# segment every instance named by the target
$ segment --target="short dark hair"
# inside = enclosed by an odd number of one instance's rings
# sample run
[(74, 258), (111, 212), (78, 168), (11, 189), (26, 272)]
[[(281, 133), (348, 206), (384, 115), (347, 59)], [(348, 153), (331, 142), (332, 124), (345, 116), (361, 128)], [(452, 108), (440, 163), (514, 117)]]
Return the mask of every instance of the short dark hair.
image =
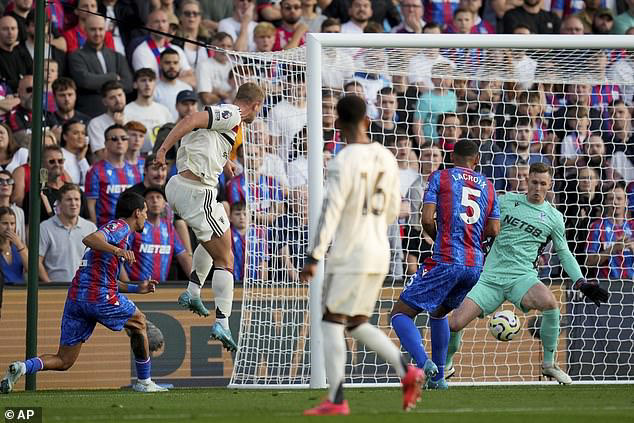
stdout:
[(52, 89), (54, 94), (60, 91), (63, 91), (69, 89), (77, 90), (76, 84), (73, 79), (63, 76), (59, 76), (52, 84)]
[(47, 153), (52, 152), (57, 152), (63, 155), (63, 151), (61, 147), (58, 145), (54, 144), (52, 145), (48, 145), (43, 148), (42, 153), (42, 157), (46, 156)]
[(467, 139), (462, 139), (457, 142), (454, 147), (454, 154), (461, 157), (466, 158), (470, 158), (475, 157), (479, 154), (479, 150), (478, 146), (474, 141)]
[(423, 28), (423, 32), (425, 32), (425, 30), (436, 29), (442, 30), (441, 26), (437, 23), (433, 22), (428, 22)]
[(144, 163), (144, 171), (147, 171), (151, 165), (153, 165), (156, 160), (156, 154), (151, 154), (147, 156)]
[(234, 202), (231, 206), (230, 213), (236, 211), (241, 211), (246, 209), (246, 203), (243, 201), (236, 201), (238, 202)]
[(341, 26), (341, 22), (339, 19), (335, 18), (326, 18), (322, 23), (320, 27), (320, 31), (323, 32), (325, 28), (337, 25), (337, 26)]
[(58, 191), (60, 200), (67, 192), (74, 191), (76, 191), (80, 193), (80, 197), (81, 195), (81, 189), (78, 185), (71, 183), (65, 183)]
[(212, 43), (214, 43), (222, 41), (226, 38), (230, 38), (232, 41), (233, 43), (233, 38), (229, 33), (222, 31), (221, 31), (214, 34), (211, 40)]
[(116, 205), (115, 218), (119, 219), (124, 218), (128, 218), (132, 216), (136, 210), (143, 210), (145, 206), (145, 201), (143, 197), (137, 193), (127, 190), (122, 193), (119, 198)]
[(164, 51), (160, 53), (160, 59), (162, 60), (165, 55), (178, 55), (180, 60), (180, 56), (178, 52), (174, 49), (167, 47)]
[(104, 139), (107, 140), (108, 135), (111, 131), (116, 129), (120, 129), (126, 132), (127, 132), (126, 128), (122, 125), (115, 123), (107, 128), (104, 132)]
[(134, 72), (134, 79), (132, 80), (136, 81), (143, 77), (147, 77), (151, 79), (152, 80), (156, 80), (157, 78), (156, 72), (153, 69), (149, 68), (141, 68)]
[(553, 174), (553, 170), (551, 166), (546, 163), (542, 162), (531, 163), (529, 170), (529, 174), (536, 173), (548, 173), (552, 178)]
[(123, 86), (122, 83), (116, 80), (111, 80), (104, 83), (101, 88), (101, 93), (102, 97), (106, 97), (109, 92), (118, 89), (125, 91)]
[(337, 112), (339, 123), (344, 126), (353, 127), (362, 121), (366, 115), (366, 104), (364, 100), (357, 95), (349, 94), (340, 99), (337, 104)]

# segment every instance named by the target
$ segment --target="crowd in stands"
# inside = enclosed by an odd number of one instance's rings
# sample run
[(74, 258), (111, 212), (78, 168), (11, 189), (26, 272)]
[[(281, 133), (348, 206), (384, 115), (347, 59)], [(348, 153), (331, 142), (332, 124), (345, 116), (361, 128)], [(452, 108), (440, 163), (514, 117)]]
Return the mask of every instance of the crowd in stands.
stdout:
[[(567, 34), (634, 34), (634, 0), (70, 0), (51, 0), (47, 3), (45, 56), (43, 168), (47, 174), (40, 191), (39, 279), (43, 282), (70, 282), (82, 257), (82, 238), (113, 218), (117, 198), (127, 189), (145, 195), (149, 216), (143, 233), (133, 235), (137, 264), (125, 266), (122, 279), (185, 279), (191, 270), (192, 237), (185, 223), (171, 211), (162, 189), (175, 172), (175, 151), (168, 152), (168, 166), (157, 165), (153, 153), (177, 121), (206, 106), (232, 102), (238, 79), (255, 79), (266, 88), (267, 98), (262, 117), (246, 130), (231, 156), (241, 172), (231, 179), (221, 176), (218, 197), (229, 210), (235, 260), (234, 279), (297, 280), (308, 241), (307, 196), (308, 179), (305, 72), (253, 56), (238, 65), (229, 57), (231, 51), (264, 53), (303, 47), (308, 32), (350, 33)], [(390, 230), (393, 249), (391, 276), (397, 280), (413, 273), (430, 254), (433, 241), (421, 228), (420, 213), (426, 182), (432, 172), (450, 164), (453, 145), (463, 137), (477, 141), (481, 150), (480, 171), (493, 180), (497, 191), (525, 191), (528, 165), (541, 160), (555, 167), (555, 187), (549, 199), (564, 213), (570, 245), (592, 276), (634, 280), (634, 225), (628, 213), (634, 206), (634, 143), (631, 114), (634, 98), (634, 60), (626, 50), (597, 51), (583, 60), (599, 61), (604, 80), (614, 77), (629, 83), (620, 85), (601, 83), (535, 84), (539, 72), (554, 64), (515, 50), (503, 53), (511, 77), (471, 78), (456, 75), (455, 69), (482, 62), (482, 52), (476, 49), (421, 49), (405, 57), (407, 73), (367, 73), (354, 69), (380, 69), (390, 58), (373, 50), (339, 51), (327, 60), (338, 65), (323, 71), (322, 105), (325, 165), (343, 146), (334, 116), (335, 103), (343, 94), (356, 94), (367, 100), (370, 138), (392, 150), (401, 170), (402, 214)], [(22, 284), (26, 280), (28, 212), (31, 170), (29, 156), (32, 121), (35, 20), (33, 0), (4, 0), (0, 29), (0, 265), (6, 284)], [(545, 253), (541, 261), (555, 277), (559, 271)]]

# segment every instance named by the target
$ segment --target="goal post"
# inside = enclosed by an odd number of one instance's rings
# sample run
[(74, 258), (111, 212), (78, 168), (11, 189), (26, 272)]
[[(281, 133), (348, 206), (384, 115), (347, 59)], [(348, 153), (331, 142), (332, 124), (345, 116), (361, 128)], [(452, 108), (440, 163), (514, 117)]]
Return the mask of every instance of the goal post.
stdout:
[[(372, 119), (380, 121), (383, 110), (376, 94), (383, 88), (406, 84), (408, 89), (399, 93), (395, 120), (399, 130), (370, 128), (370, 133), (392, 148), (399, 160), (417, 163), (402, 170), (414, 183), (404, 191), (411, 208), (393, 229), (393, 261), (371, 321), (397, 341), (387, 316), (413, 269), (412, 251), (423, 244), (413, 239), (421, 236), (415, 204), (421, 205), (425, 172), (434, 167), (436, 150), (445, 161), (451, 148), (450, 124), (437, 122), (455, 115), (458, 138), (465, 138), (481, 127), (479, 121), (493, 121), (491, 143), (507, 147), (525, 119), (530, 125), (530, 162), (534, 151), (550, 159), (556, 169), (553, 202), (570, 219), (566, 201), (580, 201), (573, 205), (584, 208), (577, 189), (592, 161), (591, 136), (604, 137), (612, 129), (614, 100), (623, 100), (631, 108), (634, 77), (634, 36), (397, 34), (307, 34), (306, 47), (275, 53), (228, 52), (236, 85), (253, 80), (268, 88), (267, 98), (260, 123), (243, 129), (248, 211), (253, 218), (250, 227), (265, 233), (266, 257), (257, 259), (258, 252), (247, 246), (239, 345), (230, 386), (250, 388), (326, 387), (323, 344), (320, 327), (323, 262), (314, 280), (307, 287), (297, 279), (297, 267), (317, 224), (324, 192), (324, 157), (333, 155), (342, 147), (330, 115), (322, 109), (325, 99), (321, 93), (341, 95), (350, 81), (357, 81), (368, 103)], [(547, 248), (540, 258), (540, 279), (551, 288), (562, 305), (562, 328), (556, 361), (570, 372), (575, 382), (634, 383), (634, 372), (628, 362), (634, 359), (634, 346), (627, 347), (634, 319), (626, 301), (634, 298), (633, 281), (601, 281), (621, 301), (595, 309), (572, 292), (554, 253)], [(482, 320), (465, 330), (462, 349), (456, 356), (458, 384), (531, 383), (540, 382), (541, 345), (538, 338), (539, 317), (516, 310), (524, 326), (519, 339), (504, 344), (490, 337)], [(347, 338), (349, 351), (345, 382), (357, 386), (381, 386), (399, 383), (395, 373), (375, 355)], [(509, 158), (520, 153), (496, 150), (489, 165), (490, 177), (499, 191), (522, 191), (521, 172), (526, 163), (519, 159), (510, 164)], [(456, 106), (441, 113), (421, 111), (430, 82), (409, 82), (410, 77), (426, 80), (451, 79)], [(264, 222), (260, 216), (271, 214), (272, 193), (261, 199), (263, 182), (268, 190), (285, 178), (283, 214)], [(413, 57), (438, 48), (449, 67), (412, 66)], [(421, 314), (416, 321), (430, 347), (426, 314)], [(585, 264), (584, 268), (600, 278), (599, 264)], [(588, 120), (588, 128), (569, 128), (567, 124)], [(589, 97), (590, 104), (573, 104), (571, 98)], [(611, 331), (607, 326), (620, 314), (625, 317)], [(264, 164), (248, 158), (269, 154)], [(601, 218), (601, 207), (593, 209), (592, 220)], [(415, 158), (399, 157), (399, 151), (406, 149)], [(268, 273), (260, 273), (262, 261), (269, 263)], [(285, 175), (271, 163), (280, 159)], [(599, 92), (576, 92), (583, 85)], [(607, 56), (606, 63), (596, 58), (595, 51)], [(325, 141), (325, 129), (331, 129), (332, 138)], [(604, 330), (616, 339), (607, 339), (599, 332)], [(255, 237), (247, 237), (247, 244), (259, 242)], [(591, 368), (595, 363), (603, 367), (599, 373)], [(603, 164), (588, 173), (605, 171)], [(575, 248), (582, 242), (581, 238), (570, 243)], [(382, 86), (377, 81), (384, 77), (389, 83)], [(300, 222), (307, 213), (307, 228)], [(618, 345), (616, 356), (608, 350)], [(486, 96), (502, 96), (495, 102)], [(613, 317), (601, 319), (601, 312)], [(449, 74), (433, 74), (440, 69)], [(576, 233), (572, 224), (568, 235)]]

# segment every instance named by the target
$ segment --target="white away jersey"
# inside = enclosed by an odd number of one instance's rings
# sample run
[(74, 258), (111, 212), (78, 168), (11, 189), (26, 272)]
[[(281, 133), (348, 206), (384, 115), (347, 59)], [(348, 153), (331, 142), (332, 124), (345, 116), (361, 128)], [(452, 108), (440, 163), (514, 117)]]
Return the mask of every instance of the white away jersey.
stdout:
[(205, 108), (209, 115), (209, 124), (207, 128), (193, 131), (183, 137), (177, 155), (176, 165), (179, 173), (185, 170), (189, 170), (200, 178), (204, 184), (216, 187), (220, 175), (232, 149), (241, 120), (239, 107), (232, 105), (221, 105), (219, 106), (209, 106)]
[(349, 144), (329, 163), (327, 182), (327, 194), (324, 200), (315, 238), (310, 255), (317, 260), (323, 259), (334, 235), (334, 242), (328, 254), (327, 273), (387, 273), (389, 269), (390, 249), (388, 238), (388, 225), (394, 222), (398, 215), (401, 201), (400, 192), (399, 171), (395, 157), (384, 147), (376, 142), (369, 144)]

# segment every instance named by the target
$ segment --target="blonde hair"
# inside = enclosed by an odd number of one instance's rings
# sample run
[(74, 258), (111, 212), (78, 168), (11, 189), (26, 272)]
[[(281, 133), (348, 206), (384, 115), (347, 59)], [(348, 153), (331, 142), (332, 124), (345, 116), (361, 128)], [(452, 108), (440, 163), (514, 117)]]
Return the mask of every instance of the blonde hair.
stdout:
[(253, 82), (249, 82), (242, 84), (239, 88), (235, 98), (237, 100), (241, 100), (250, 103), (259, 102), (263, 102), (265, 95), (264, 90), (257, 84)]

